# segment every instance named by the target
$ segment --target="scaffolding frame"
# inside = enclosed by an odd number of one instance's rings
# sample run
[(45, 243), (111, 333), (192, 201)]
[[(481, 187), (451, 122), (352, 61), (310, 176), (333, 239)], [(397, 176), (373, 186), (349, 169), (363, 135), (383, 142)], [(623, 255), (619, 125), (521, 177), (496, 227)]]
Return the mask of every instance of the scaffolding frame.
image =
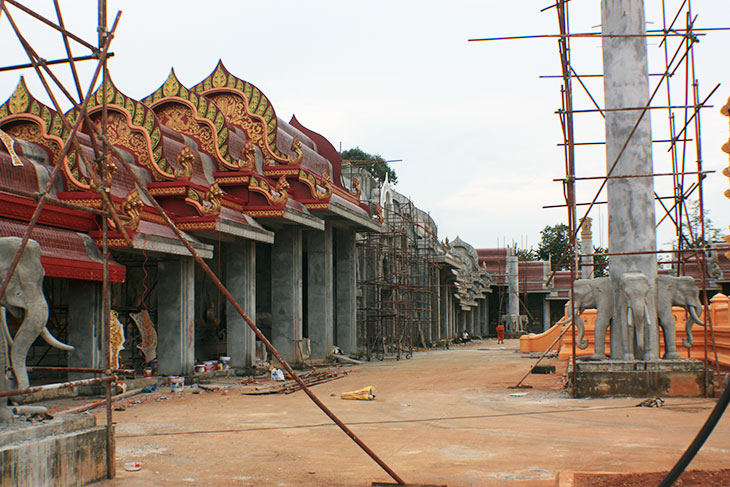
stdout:
[[(563, 148), (565, 177), (553, 180), (562, 183), (564, 204), (546, 205), (542, 208), (566, 207), (569, 231), (569, 246), (545, 283), (549, 285), (558, 269), (567, 264), (571, 274), (570, 302), (573, 303), (573, 283), (578, 276), (580, 259), (591, 255), (582, 255), (576, 242), (583, 218), (590, 216), (594, 206), (607, 203), (598, 200), (609, 179), (625, 177), (612, 174), (644, 116), (651, 110), (666, 110), (670, 137), (663, 140), (653, 140), (652, 143), (669, 143), (670, 171), (658, 171), (655, 162), (652, 174), (631, 177), (672, 177), (673, 192), (670, 196), (653, 195), (663, 212), (656, 226), (668, 220), (674, 228), (676, 239), (676, 249), (638, 252), (631, 254), (669, 254), (675, 256), (672, 261), (676, 275), (680, 275), (688, 262), (697, 261), (701, 279), (701, 289), (706, 320), (704, 347), (705, 384), (708, 383), (709, 344), (711, 340), (717, 374), (719, 368), (707, 293), (709, 276), (707, 268), (708, 252), (717, 250), (708, 245), (692, 245), (697, 242), (705, 243), (705, 219), (703, 181), (706, 175), (715, 172), (703, 170), (700, 111), (708, 106), (708, 101), (719, 88), (719, 84), (701, 98), (695, 64), (694, 47), (699, 38), (715, 31), (728, 31), (730, 27), (695, 28), (697, 17), (693, 12), (691, 0), (682, 0), (669, 21), (667, 0), (661, 1), (662, 29), (649, 29), (642, 35), (605, 35), (598, 33), (575, 33), (570, 31), (569, 0), (559, 0), (540, 11), (556, 10), (559, 34), (515, 36), (473, 39), (469, 41), (497, 41), (521, 39), (557, 39), (562, 74), (541, 76), (541, 78), (560, 78), (561, 107), (556, 112), (560, 120), (563, 138), (558, 146)], [(602, 78), (602, 74), (579, 75), (572, 62), (570, 44), (573, 39), (637, 37), (660, 39), (664, 66), (663, 73), (650, 73), (651, 78), (658, 78), (645, 106), (616, 110), (629, 110), (637, 112), (637, 120), (614, 161), (610, 161), (606, 174), (587, 177), (576, 177), (576, 147), (602, 145), (606, 141), (576, 141), (574, 135), (574, 114), (600, 114), (604, 119), (606, 110), (602, 108), (585, 83), (585, 78)], [(589, 202), (578, 202), (576, 198), (576, 182), (598, 180), (602, 183)], [(700, 225), (698, 236), (689, 223), (691, 216), (686, 202), (693, 194), (697, 194)], [(590, 100), (592, 106), (586, 110), (574, 107), (574, 80)], [(681, 83), (680, 88), (684, 93), (680, 102), (673, 101), (672, 78), (684, 68), (684, 76), (673, 84)], [(575, 390), (576, 375), (575, 360), (575, 330), (573, 326), (572, 374), (571, 379)], [(666, 103), (657, 107), (653, 103), (664, 85)], [(578, 206), (587, 206), (579, 219)], [(623, 255), (627, 253), (613, 253), (609, 251), (602, 256)], [(690, 159), (694, 148), (694, 168)], [(686, 134), (693, 130), (692, 139)]]
[(358, 244), (363, 257), (365, 275), (361, 275), (358, 284), (363, 293), (358, 309), (358, 329), (364, 348), (363, 354), (369, 360), (373, 357), (383, 361), (388, 356), (410, 359), (415, 345), (427, 348), (434, 344), (434, 336), (439, 336), (438, 317), (433, 311), (435, 302), (439, 294), (438, 267), (434, 260), (437, 237), (424, 221), (419, 223), (414, 203), (410, 199), (400, 207), (383, 208), (385, 231), (381, 233), (369, 232), (362, 234)]

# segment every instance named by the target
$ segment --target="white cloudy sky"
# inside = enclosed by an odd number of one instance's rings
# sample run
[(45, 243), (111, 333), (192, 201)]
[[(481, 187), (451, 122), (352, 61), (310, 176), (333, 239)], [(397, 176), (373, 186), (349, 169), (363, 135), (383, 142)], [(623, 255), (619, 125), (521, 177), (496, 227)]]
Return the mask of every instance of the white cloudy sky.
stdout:
[[(401, 0), (357, 2), (339, 0), (267, 1), (110, 0), (110, 18), (120, 8), (124, 14), (113, 45), (112, 77), (121, 91), (142, 99), (162, 83), (173, 66), (182, 82), (192, 86), (210, 73), (220, 57), (231, 72), (259, 87), (270, 98), (279, 116), (287, 120), (294, 112), (302, 123), (328, 137), (335, 146), (354, 147), (404, 162), (394, 165), (399, 177), (398, 189), (435, 217), (441, 238), (460, 236), (476, 247), (492, 247), (503, 241), (535, 245), (542, 227), (565, 220), (565, 209), (542, 210), (543, 205), (561, 203), (561, 186), (551, 181), (564, 173), (560, 127), (554, 111), (560, 106), (559, 80), (539, 79), (540, 75), (560, 73), (555, 39), (468, 44), (468, 38), (557, 32), (555, 11), (538, 12), (551, 1), (456, 0), (451, 2)], [(706, 205), (716, 226), (728, 229), (728, 200), (721, 195), (729, 183), (719, 172), (727, 163), (727, 156), (718, 149), (728, 137), (728, 120), (718, 112), (730, 94), (730, 66), (726, 57), (730, 31), (703, 36), (695, 51), (701, 99), (718, 83), (728, 82), (717, 90), (702, 118), (704, 168), (718, 170), (705, 183)], [(87, 39), (95, 39), (95, 3), (89, 0), (60, 0), (67, 25)], [(18, 12), (14, 16), (43, 58), (52, 59), (64, 55), (59, 36)], [(600, 40), (576, 39), (573, 44), (573, 65), (579, 74), (601, 73)], [(730, 26), (730, 10), (726, 0), (695, 0), (696, 27)], [(572, 32), (596, 32), (600, 23), (599, 0), (571, 1)], [(24, 53), (13, 36), (6, 18), (0, 20), (0, 65), (24, 62)], [(605, 152), (601, 146), (577, 149), (578, 175), (594, 176), (605, 166)], [(603, 139), (603, 126), (599, 114), (577, 115), (576, 139), (582, 142)], [(646, 0), (648, 28), (661, 28), (660, 0)], [(663, 71), (663, 50), (653, 38), (649, 43), (651, 73)], [(11, 95), (20, 72), (0, 73), (0, 99)], [(653, 111), (654, 138), (666, 138), (667, 112)], [(655, 145), (655, 170), (669, 171), (666, 145)], [(50, 16), (55, 15), (50, 0), (23, 2)], [(591, 200), (596, 185), (583, 182), (578, 188), (579, 201)], [(602, 103), (601, 78), (587, 81), (592, 94)], [(590, 102), (576, 83), (576, 108), (590, 108)], [(24, 72), (34, 94), (42, 91), (31, 70)], [(672, 228), (661, 229), (658, 243), (669, 244)], [(605, 244), (608, 236), (595, 225), (593, 234)], [(605, 225), (605, 208), (590, 215)], [(672, 189), (658, 182), (656, 191), (667, 196)], [(667, 105), (664, 88), (657, 97), (658, 105)], [(668, 10), (676, 9), (682, 1), (667, 0)], [(680, 103), (684, 93), (675, 88), (674, 101)], [(688, 163), (695, 164), (694, 146), (687, 156)], [(84, 78), (89, 79), (91, 63), (84, 64)], [(671, 82), (678, 89), (682, 69)]]

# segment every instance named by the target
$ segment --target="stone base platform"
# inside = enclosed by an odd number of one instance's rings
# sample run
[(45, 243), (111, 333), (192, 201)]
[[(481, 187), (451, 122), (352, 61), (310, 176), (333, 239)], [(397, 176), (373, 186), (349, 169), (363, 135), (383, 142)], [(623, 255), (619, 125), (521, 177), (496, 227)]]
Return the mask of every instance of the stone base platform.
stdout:
[(105, 478), (107, 472), (106, 449), (106, 429), (102, 426), (97, 426), (95, 417), (91, 415), (60, 415), (52, 420), (36, 423), (18, 422), (0, 425), (0, 485), (9, 487), (22, 486), (81, 486)]
[[(618, 396), (641, 397), (657, 396), (670, 397), (701, 397), (713, 394), (711, 379), (713, 374), (708, 371), (709, 384), (705, 387), (704, 379), (705, 375), (703, 362), (689, 359), (661, 360), (656, 362), (634, 361), (576, 361), (576, 397), (613, 397)], [(573, 371), (569, 370), (569, 378)]]

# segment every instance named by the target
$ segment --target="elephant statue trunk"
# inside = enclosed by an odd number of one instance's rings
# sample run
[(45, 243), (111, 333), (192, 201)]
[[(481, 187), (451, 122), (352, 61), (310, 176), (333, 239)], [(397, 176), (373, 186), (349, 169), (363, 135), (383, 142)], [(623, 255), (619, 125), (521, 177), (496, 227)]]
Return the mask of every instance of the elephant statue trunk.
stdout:
[[(585, 327), (584, 323), (580, 317), (580, 310), (576, 308), (575, 311), (573, 323), (574, 323), (578, 330), (577, 343), (578, 348), (583, 349), (587, 348), (588, 344), (588, 340), (584, 339), (585, 333)], [(562, 325), (569, 324), (571, 321), (567, 313), (566, 316), (555, 324)], [(570, 306), (570, 302), (566, 306), (569, 310)]]
[(685, 348), (691, 348), (694, 342), (692, 332), (692, 328), (695, 323), (703, 327), (708, 326), (701, 320), (700, 320), (697, 314), (695, 306), (688, 306), (687, 309), (689, 313), (689, 318), (686, 319), (685, 327), (687, 338), (683, 339), (682, 343)]

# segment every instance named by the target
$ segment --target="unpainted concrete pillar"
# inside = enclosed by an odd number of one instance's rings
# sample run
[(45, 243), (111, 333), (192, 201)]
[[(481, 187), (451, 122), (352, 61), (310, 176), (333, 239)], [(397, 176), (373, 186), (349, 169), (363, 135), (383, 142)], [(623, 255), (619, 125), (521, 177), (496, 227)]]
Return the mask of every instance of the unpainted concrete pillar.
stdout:
[[(635, 131), (636, 123), (649, 99), (648, 67), (644, 7), (643, 0), (601, 0), (604, 81), (607, 171), (618, 161), (610, 176), (653, 174), (650, 114), (647, 109)], [(609, 223), (609, 248), (611, 252), (656, 251), (656, 242), (653, 176), (644, 178), (612, 179), (607, 180), (607, 192)], [(658, 356), (658, 337), (655, 302), (657, 269), (656, 254), (612, 256), (610, 274), (617, 297), (621, 278), (627, 272), (639, 272), (647, 276), (651, 287), (649, 303), (650, 324), (647, 328), (654, 333), (647, 341), (650, 352), (645, 358), (652, 359)], [(625, 326), (625, 311), (620, 310), (618, 298), (614, 314), (614, 324), (611, 328), (611, 359), (623, 359), (625, 345), (620, 332)], [(605, 37), (614, 33), (622, 37)]]
[(183, 375), (192, 373), (195, 359), (194, 296), (195, 270), (193, 258), (184, 256), (158, 262), (158, 369), (162, 374)]
[(543, 316), (543, 331), (546, 331), (552, 326), (550, 316), (550, 303), (547, 298), (548, 294), (543, 294), (542, 312)]
[(506, 273), (508, 289), (508, 314), (515, 316), (515, 315), (519, 315), (520, 310), (519, 303), (519, 271), (518, 260), (512, 248), (507, 248), (508, 253), (506, 257)]
[(593, 249), (591, 225), (592, 218), (586, 216), (582, 221), (580, 239), (580, 244), (581, 254), (585, 256), (581, 258), (581, 277), (584, 279), (590, 279), (594, 278), (594, 266)]
[(310, 339), (312, 359), (319, 360), (332, 356), (332, 347), (334, 343), (333, 272), (332, 228), (328, 222), (324, 231), (309, 230), (304, 232), (304, 242), (307, 252), (308, 270), (307, 274), (308, 326), (308, 338)]
[(356, 302), (356, 257), (355, 232), (347, 230), (337, 230), (335, 234), (334, 244), (336, 248), (335, 252), (336, 256), (335, 271), (336, 285), (335, 308), (336, 332), (336, 344), (346, 353), (352, 353), (357, 351)]
[[(252, 241), (238, 241), (224, 244), (224, 258), (226, 269), (226, 287), (254, 323), (256, 322), (256, 243)], [(231, 366), (243, 368), (251, 367), (255, 361), (255, 334), (244, 320), (231, 304), (227, 303), (226, 313), (227, 327), (227, 353), (231, 358)]]
[[(69, 280), (68, 305), (68, 341), (75, 349), (68, 354), (68, 367), (76, 367), (100, 368), (105, 367), (102, 347), (104, 318), (101, 283), (92, 281)], [(69, 380), (75, 380), (92, 377), (94, 374), (68, 373)]]
[(272, 295), (271, 303), (272, 323), (272, 343), (286, 361), (291, 362), (297, 362), (296, 344), (295, 340), (302, 338), (302, 235), (301, 229), (294, 227), (287, 227), (276, 231), (271, 257)]

